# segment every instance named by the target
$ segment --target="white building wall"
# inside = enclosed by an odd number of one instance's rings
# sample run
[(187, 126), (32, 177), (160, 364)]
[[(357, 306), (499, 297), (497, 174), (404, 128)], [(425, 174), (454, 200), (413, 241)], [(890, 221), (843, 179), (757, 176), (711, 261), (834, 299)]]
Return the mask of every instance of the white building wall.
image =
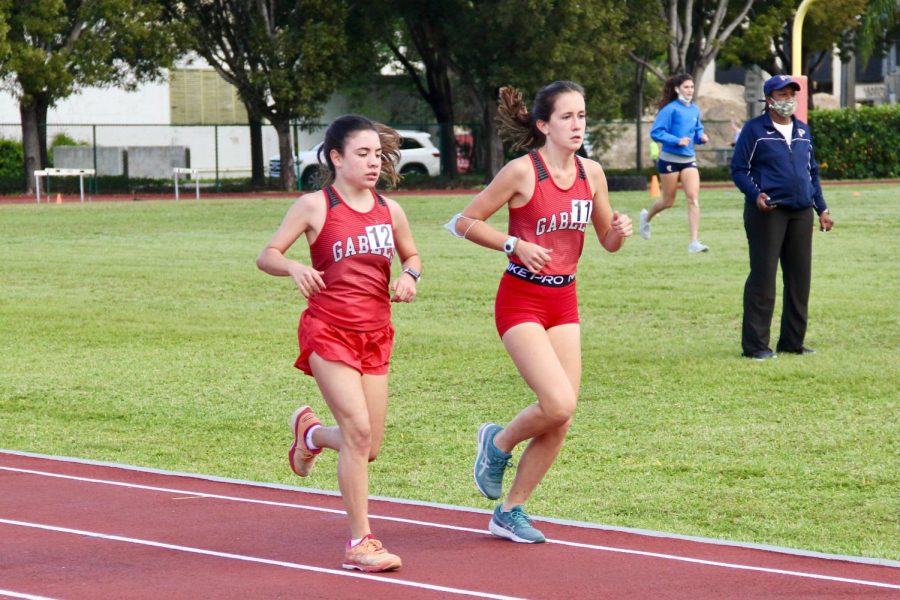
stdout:
[[(87, 88), (61, 101), (48, 111), (48, 143), (59, 132), (65, 133), (77, 141), (106, 146), (161, 145), (183, 145), (190, 148), (191, 166), (211, 172), (218, 166), (222, 177), (247, 177), (251, 171), (249, 129), (246, 125), (210, 126), (171, 126), (169, 88), (167, 79), (161, 82), (145, 83), (132, 92), (111, 88)], [(20, 114), (17, 99), (7, 91), (0, 91), (0, 136), (7, 139), (21, 140)], [(263, 153), (266, 164), (270, 158), (278, 155), (278, 139), (273, 127), (265, 126), (263, 130)], [(326, 105), (321, 121), (325, 123), (346, 112), (347, 100), (337, 94)], [(308, 149), (321, 140), (323, 131), (306, 132), (298, 129), (299, 146), (302, 151)]]

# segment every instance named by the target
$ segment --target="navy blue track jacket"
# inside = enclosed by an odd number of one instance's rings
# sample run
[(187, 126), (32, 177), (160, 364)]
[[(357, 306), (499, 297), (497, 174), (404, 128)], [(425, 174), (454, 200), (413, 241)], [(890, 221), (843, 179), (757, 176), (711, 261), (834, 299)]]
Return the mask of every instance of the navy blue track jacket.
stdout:
[(793, 210), (799, 210), (814, 206), (817, 214), (827, 209), (822, 191), (810, 131), (807, 124), (792, 117), (793, 125), (792, 140), (789, 146), (785, 137), (776, 129), (768, 112), (746, 122), (737, 141), (731, 164), (731, 173), (733, 181), (744, 194), (746, 202), (754, 204), (760, 193), (766, 193), (778, 207)]

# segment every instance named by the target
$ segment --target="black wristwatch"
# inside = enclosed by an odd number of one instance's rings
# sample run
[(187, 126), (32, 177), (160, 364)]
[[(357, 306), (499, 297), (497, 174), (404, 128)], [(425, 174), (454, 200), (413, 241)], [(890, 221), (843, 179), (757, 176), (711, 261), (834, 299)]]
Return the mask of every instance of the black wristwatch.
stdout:
[(421, 273), (410, 267), (406, 267), (402, 272), (410, 275), (417, 283), (421, 277)]

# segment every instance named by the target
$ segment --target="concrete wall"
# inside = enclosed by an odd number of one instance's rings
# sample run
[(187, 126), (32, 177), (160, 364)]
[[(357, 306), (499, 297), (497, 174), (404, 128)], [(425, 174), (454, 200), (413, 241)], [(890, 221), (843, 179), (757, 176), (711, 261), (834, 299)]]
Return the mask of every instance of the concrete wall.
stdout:
[[(172, 178), (172, 167), (190, 167), (190, 149), (185, 146), (132, 146), (124, 147), (97, 146), (97, 175), (125, 175), (135, 178), (146, 178), (165, 179)], [(54, 149), (54, 166), (58, 168), (94, 168), (93, 147), (60, 146)]]
[(190, 150), (185, 146), (127, 146), (129, 178), (152, 178), (159, 179), (172, 177), (173, 167), (190, 167)]
[[(122, 176), (128, 174), (127, 150), (122, 147), (110, 147), (98, 146), (96, 150), (96, 161), (97, 176)], [(94, 168), (94, 148), (89, 146), (59, 146), (54, 148), (54, 167), (59, 168)]]

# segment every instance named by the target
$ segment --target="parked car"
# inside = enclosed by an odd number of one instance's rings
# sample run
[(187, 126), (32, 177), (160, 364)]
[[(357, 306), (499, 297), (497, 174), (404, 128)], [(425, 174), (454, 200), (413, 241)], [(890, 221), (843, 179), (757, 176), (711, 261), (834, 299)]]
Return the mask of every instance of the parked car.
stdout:
[[(407, 130), (398, 130), (401, 137), (399, 171), (401, 175), (414, 174), (436, 176), (440, 174), (440, 152), (431, 140), (430, 134), (426, 132)], [(308, 150), (300, 153), (294, 157), (296, 171), (302, 190), (318, 189), (321, 185), (321, 173), (317, 155), (322, 143), (321, 141)], [(281, 164), (280, 157), (276, 155), (269, 160), (269, 177), (280, 177)]]
[(468, 173), (472, 167), (474, 152), (474, 138), (470, 131), (465, 133), (457, 133), (455, 136), (456, 140), (457, 158), (457, 172), (460, 174)]

